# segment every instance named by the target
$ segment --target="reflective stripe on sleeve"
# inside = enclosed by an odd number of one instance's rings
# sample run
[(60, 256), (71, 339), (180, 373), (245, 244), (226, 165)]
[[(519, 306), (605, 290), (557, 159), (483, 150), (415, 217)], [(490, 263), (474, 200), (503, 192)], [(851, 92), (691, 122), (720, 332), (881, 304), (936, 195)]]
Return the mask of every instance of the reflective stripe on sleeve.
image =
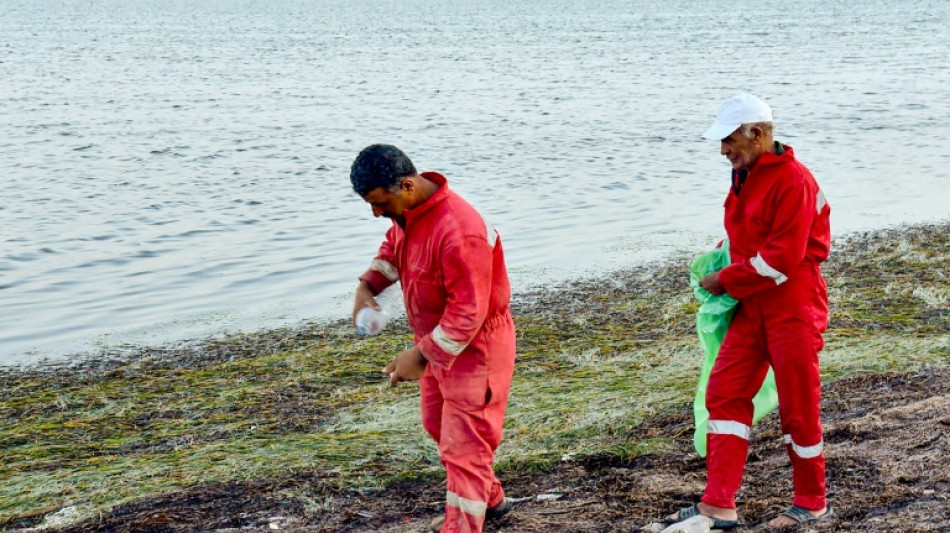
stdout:
[(787, 276), (772, 267), (762, 258), (760, 252), (758, 255), (750, 260), (752, 265), (759, 275), (773, 279), (778, 286), (788, 280)]
[(795, 443), (789, 434), (785, 434), (783, 437), (786, 444), (790, 445), (794, 453), (801, 458), (805, 459), (809, 459), (817, 457), (821, 455), (823, 451), (823, 441), (819, 441), (818, 444), (811, 446), (801, 446)]
[(821, 213), (822, 209), (827, 205), (827, 201), (822, 191), (819, 188), (816, 198), (816, 207), (817, 213)]
[(375, 259), (371, 262), (370, 269), (378, 272), (384, 276), (392, 282), (395, 282), (399, 280), (399, 273), (395, 266), (385, 260)]
[(496, 244), (498, 238), (498, 234), (496, 230), (492, 224), (482, 217), (486, 227), (486, 237), (490, 247), (494, 248)]
[(748, 441), (751, 436), (751, 427), (736, 421), (722, 420), (709, 420), (707, 426), (707, 434), (733, 435)]
[(440, 348), (449, 353), (456, 356), (460, 354), (468, 345), (456, 341), (448, 337), (447, 335), (439, 324), (432, 332), (432, 339)]
[(482, 516), (485, 514), (487, 507), (487, 502), (480, 502), (463, 498), (451, 491), (447, 491), (446, 496), (446, 501), (447, 505), (457, 507), (463, 512), (469, 515), (476, 516)]

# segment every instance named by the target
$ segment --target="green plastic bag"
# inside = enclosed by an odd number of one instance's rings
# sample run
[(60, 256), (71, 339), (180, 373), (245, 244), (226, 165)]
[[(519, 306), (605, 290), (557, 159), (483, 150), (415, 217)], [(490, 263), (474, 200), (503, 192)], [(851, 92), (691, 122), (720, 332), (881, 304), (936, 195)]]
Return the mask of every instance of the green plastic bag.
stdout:
[[(729, 245), (727, 238), (721, 247), (701, 255), (694, 260), (690, 266), (690, 285), (694, 290), (695, 297), (702, 303), (696, 315), (697, 333), (705, 355), (705, 359), (700, 375), (694, 402), (695, 431), (694, 436), (694, 446), (700, 456), (706, 457), (706, 432), (709, 415), (705, 405), (705, 396), (708, 380), (716, 357), (734, 313), (737, 300), (727, 294), (715, 296), (699, 286), (699, 282), (705, 275), (718, 271), (730, 264)], [(773, 372), (770, 368), (761, 388), (753, 400), (755, 408), (753, 422), (758, 422), (778, 406), (778, 397)]]

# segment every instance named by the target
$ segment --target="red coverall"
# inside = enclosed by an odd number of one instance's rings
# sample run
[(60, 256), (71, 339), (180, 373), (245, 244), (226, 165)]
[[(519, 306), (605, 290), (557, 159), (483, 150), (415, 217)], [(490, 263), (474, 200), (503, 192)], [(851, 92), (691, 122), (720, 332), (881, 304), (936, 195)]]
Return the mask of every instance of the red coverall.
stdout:
[(776, 143), (777, 153), (767, 152), (758, 158), (738, 192), (734, 185), (725, 202), (725, 227), (730, 240), (732, 264), (720, 271), (719, 280), (724, 289), (740, 302), (722, 344), (708, 382), (706, 403), (710, 416), (707, 432), (707, 454), (708, 484), (701, 500), (710, 505), (735, 509), (735, 496), (740, 484), (746, 461), (754, 409), (752, 401), (771, 364), (776, 379), (782, 430), (793, 469), (794, 505), (817, 511), (825, 506), (825, 467), (820, 411), (819, 351), (823, 348), (822, 332), (826, 329), (828, 313), (827, 288), (819, 267), (830, 252), (830, 207), (810, 171), (795, 159), (792, 148)]
[(447, 487), (444, 533), (481, 533), (486, 509), (500, 504), (505, 494), (492, 469), (495, 451), (502, 440), (502, 428), (514, 367), (516, 343), (514, 326), (509, 306), (510, 289), (500, 237), (469, 203), (450, 189), (444, 176), (434, 172), (425, 172), (420, 175), (440, 186), (422, 205), (405, 212), (405, 230), (394, 222), (369, 269), (360, 277), (377, 293), (398, 280), (402, 285), (409, 323), (416, 343), (428, 363), (420, 382), (422, 423), (426, 430), (439, 446), (441, 460), (446, 469)]

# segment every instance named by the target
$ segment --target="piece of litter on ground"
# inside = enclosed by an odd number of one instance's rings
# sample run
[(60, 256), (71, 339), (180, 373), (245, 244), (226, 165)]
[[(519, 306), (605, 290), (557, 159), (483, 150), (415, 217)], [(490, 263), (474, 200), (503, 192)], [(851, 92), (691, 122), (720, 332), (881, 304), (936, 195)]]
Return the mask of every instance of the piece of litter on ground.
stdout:
[(711, 527), (714, 523), (713, 519), (703, 515), (698, 515), (683, 521), (670, 525), (660, 533), (711, 533)]
[(548, 501), (554, 501), (560, 499), (563, 495), (563, 493), (543, 493), (532, 496), (522, 497), (508, 497), (508, 500), (512, 503), (521, 503), (529, 501), (537, 501), (541, 502)]
[(79, 506), (68, 506), (46, 515), (42, 523), (35, 529), (40, 530), (50, 528), (56, 528), (65, 526), (73, 522), (77, 521), (82, 517), (83, 511)]

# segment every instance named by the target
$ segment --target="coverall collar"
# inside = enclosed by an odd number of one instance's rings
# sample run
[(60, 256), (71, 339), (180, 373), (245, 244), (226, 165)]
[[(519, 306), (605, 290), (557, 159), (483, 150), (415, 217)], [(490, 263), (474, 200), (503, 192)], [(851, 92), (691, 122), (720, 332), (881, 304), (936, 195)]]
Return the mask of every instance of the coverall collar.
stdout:
[(747, 178), (753, 169), (779, 163), (788, 158), (794, 158), (794, 153), (792, 147), (775, 141), (775, 152), (768, 151), (762, 154), (751, 168), (733, 169), (731, 174), (732, 182), (732, 188), (735, 194), (739, 194)]
[(766, 166), (780, 162), (788, 158), (794, 158), (794, 153), (791, 146), (785, 145), (775, 140), (775, 152), (770, 151), (763, 153), (749, 170), (750, 172), (755, 168), (761, 166)]
[(412, 209), (407, 209), (404, 214), (407, 228), (413, 221), (422, 217), (436, 205), (445, 199), (449, 193), (448, 181), (443, 175), (437, 172), (428, 171), (420, 173), (420, 176), (437, 184), (439, 188), (433, 194), (420, 205)]

